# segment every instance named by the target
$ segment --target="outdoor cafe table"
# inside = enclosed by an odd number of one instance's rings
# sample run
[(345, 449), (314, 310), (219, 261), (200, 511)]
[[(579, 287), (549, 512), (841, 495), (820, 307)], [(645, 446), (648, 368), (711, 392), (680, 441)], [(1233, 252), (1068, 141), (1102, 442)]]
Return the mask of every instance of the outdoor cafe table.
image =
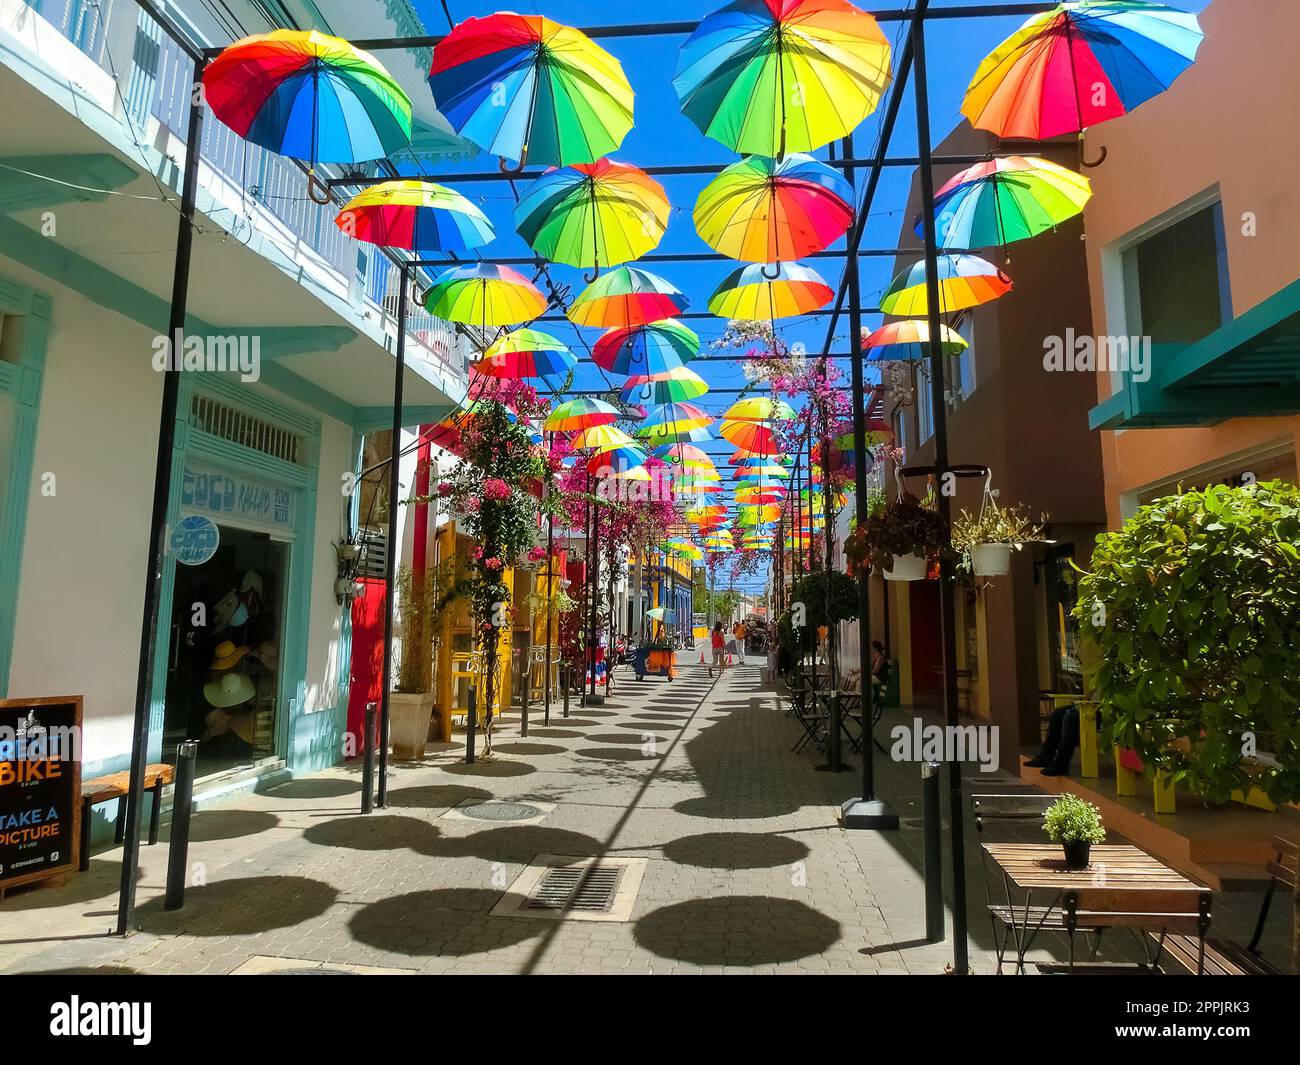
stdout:
[[(1211, 892), (1138, 848), (1128, 844), (1092, 846), (1090, 867), (1079, 870), (1066, 869), (1060, 844), (1020, 843), (984, 843), (983, 849), (1002, 874), (1017, 952), (1017, 972), (1024, 972), (1024, 957), (1038, 931), (1046, 926), (1060, 929), (1069, 909), (1077, 928), (1085, 931), (1127, 926), (1140, 939), (1149, 964), (1156, 965), (1166, 933), (1193, 933), (1202, 948), (1208, 927)], [(1154, 954), (1147, 949), (1145, 931), (1158, 935)], [(1013, 901), (1012, 889), (1025, 893), (1022, 903)], [(1071, 968), (1073, 964), (1073, 945), (1071, 941)]]

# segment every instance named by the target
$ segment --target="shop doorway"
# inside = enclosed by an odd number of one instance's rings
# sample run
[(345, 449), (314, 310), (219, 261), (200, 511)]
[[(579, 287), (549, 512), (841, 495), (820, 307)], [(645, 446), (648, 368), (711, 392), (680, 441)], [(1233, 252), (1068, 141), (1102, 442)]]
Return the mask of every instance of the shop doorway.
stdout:
[(163, 759), (173, 762), (178, 744), (187, 739), (199, 740), (197, 773), (201, 777), (247, 768), (283, 755), (278, 746), (284, 594), (289, 570), (289, 545), (267, 534), (219, 524), (219, 546), (212, 558), (199, 566), (177, 565), (171, 618), (163, 738)]

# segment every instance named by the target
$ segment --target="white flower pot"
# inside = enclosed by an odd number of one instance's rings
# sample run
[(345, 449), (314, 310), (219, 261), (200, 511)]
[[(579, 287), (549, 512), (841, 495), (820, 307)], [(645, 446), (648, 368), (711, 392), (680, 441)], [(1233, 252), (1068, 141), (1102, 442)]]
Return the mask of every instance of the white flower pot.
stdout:
[(893, 581), (919, 581), (925, 579), (928, 563), (926, 558), (912, 554), (895, 556), (890, 567), (884, 568), (883, 575), (886, 580)]
[(389, 738), (394, 760), (418, 760), (424, 756), (435, 697), (433, 693), (393, 693), (389, 697)]
[(971, 548), (973, 574), (978, 577), (1006, 576), (1009, 572), (1013, 547), (1009, 544), (979, 544)]

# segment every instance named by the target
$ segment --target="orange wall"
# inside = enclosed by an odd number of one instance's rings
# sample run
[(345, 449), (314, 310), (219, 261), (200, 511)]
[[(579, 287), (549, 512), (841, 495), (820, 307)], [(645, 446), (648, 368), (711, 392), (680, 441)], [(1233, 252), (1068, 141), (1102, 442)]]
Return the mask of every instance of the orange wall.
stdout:
[[(1206, 37), (1196, 64), (1167, 91), (1124, 118), (1093, 129), (1087, 136), (1087, 158), (1095, 158), (1104, 145), (1110, 154), (1102, 166), (1089, 172), (1095, 193), (1085, 215), (1093, 319), (1098, 332), (1125, 335), (1124, 323), (1113, 305), (1109, 309), (1102, 265), (1105, 250), (1156, 218), (1218, 185), (1221, 191), (1234, 315), (1242, 314), (1300, 276), (1300, 196), (1295, 175), (1300, 171), (1300, 138), (1294, 134), (1300, 115), (1300, 77), (1295, 60), (1295, 41), (1300, 38), (1300, 3), (1295, 0), (1216, 0), (1200, 16)], [(1112, 527), (1121, 522), (1120, 497), (1125, 493), (1281, 440), (1296, 441), (1300, 418), (1235, 419), (1210, 428), (1103, 432), (1108, 521)], [(1257, 235), (1243, 235), (1243, 215), (1254, 214)], [(1108, 374), (1098, 380), (1099, 399), (1112, 393)]]

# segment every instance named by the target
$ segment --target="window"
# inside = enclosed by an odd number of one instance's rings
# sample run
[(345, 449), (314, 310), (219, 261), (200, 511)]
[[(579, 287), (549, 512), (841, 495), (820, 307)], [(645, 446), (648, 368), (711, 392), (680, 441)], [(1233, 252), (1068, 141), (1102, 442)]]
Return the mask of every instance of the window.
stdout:
[(973, 315), (965, 314), (955, 323), (954, 329), (969, 344), (952, 363), (953, 370), (952, 391), (963, 399), (969, 398), (976, 388), (975, 361), (974, 321)]
[(933, 407), (930, 376), (928, 364), (917, 362), (915, 403), (917, 413), (918, 443), (922, 444), (929, 440), (933, 434)]
[(1131, 335), (1149, 337), (1154, 344), (1190, 344), (1204, 338), (1232, 318), (1223, 218), (1221, 203), (1216, 202), (1181, 217), (1126, 249), (1122, 257), (1127, 330)]

